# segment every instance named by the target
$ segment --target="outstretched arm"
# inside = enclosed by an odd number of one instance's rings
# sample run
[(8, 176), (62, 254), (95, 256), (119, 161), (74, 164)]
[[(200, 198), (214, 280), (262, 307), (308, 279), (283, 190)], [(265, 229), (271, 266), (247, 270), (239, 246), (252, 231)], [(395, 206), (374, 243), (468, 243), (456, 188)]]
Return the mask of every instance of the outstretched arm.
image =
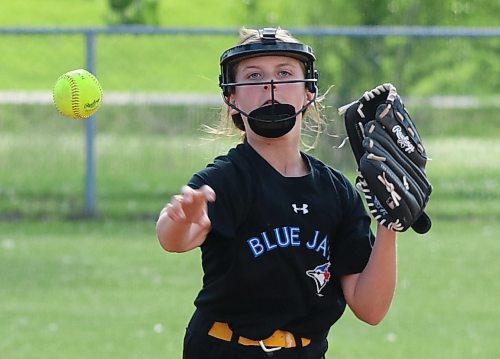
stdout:
[(396, 284), (397, 265), (396, 244), (396, 233), (381, 225), (378, 225), (376, 238), (370, 258), (363, 272), (357, 274), (347, 275), (341, 278), (342, 287), (346, 301), (353, 313), (360, 319), (372, 325), (380, 323), (390, 308), (394, 295)]
[(204, 185), (200, 189), (195, 190), (188, 186), (182, 187), (181, 194), (174, 196), (171, 200), (160, 213), (156, 226), (157, 234), (160, 244), (166, 251), (173, 252), (183, 252), (188, 251), (201, 245), (204, 241), (211, 227), (211, 223), (207, 213), (207, 202), (211, 202), (215, 200), (215, 193), (211, 187)]

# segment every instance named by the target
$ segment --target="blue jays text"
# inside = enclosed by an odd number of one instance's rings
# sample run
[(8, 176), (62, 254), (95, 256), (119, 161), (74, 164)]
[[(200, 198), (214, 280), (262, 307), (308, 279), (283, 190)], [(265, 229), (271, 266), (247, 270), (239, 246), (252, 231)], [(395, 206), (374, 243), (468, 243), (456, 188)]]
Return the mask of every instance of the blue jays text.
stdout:
[[(302, 245), (302, 242), (300, 238), (300, 228), (298, 227), (284, 226), (286, 227), (279, 227), (267, 232), (263, 232), (258, 236), (248, 239), (247, 242), (251, 250), (254, 257), (258, 257), (266, 253), (280, 248), (293, 247), (298, 247)], [(329, 241), (327, 235), (320, 235), (320, 232), (316, 230), (311, 238), (303, 244), (307, 249), (315, 251), (319, 253), (329, 261)]]

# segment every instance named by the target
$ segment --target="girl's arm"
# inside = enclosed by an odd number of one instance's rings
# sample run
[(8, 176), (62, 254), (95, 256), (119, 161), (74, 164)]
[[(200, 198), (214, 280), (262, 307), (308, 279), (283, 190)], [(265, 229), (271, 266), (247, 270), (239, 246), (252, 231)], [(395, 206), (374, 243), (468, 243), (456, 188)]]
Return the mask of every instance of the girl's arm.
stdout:
[(397, 267), (396, 242), (396, 233), (379, 224), (377, 230), (377, 234), (370, 258), (363, 272), (355, 274), (343, 276), (341, 282), (346, 301), (353, 313), (360, 319), (372, 325), (380, 323), (385, 316), (389, 309), (395, 292)]
[(173, 197), (170, 203), (167, 204), (160, 213), (156, 226), (157, 236), (161, 245), (166, 251), (173, 252), (183, 252), (188, 251), (201, 245), (204, 241), (211, 227), (211, 223), (207, 213), (207, 202), (215, 200), (215, 192), (208, 186), (204, 186), (197, 190), (192, 189), (188, 186), (184, 186), (180, 194)]

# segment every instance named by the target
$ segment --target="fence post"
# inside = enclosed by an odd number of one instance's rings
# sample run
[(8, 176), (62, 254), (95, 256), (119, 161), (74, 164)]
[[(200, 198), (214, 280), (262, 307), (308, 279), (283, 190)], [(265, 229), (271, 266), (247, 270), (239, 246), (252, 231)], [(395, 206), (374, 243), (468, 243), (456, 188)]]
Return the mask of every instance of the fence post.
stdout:
[[(86, 163), (85, 186), (85, 203), (84, 212), (87, 217), (95, 217), (97, 212), (96, 199), (96, 176), (95, 149), (96, 119), (96, 115), (94, 114), (85, 121), (86, 135)], [(86, 42), (86, 67), (89, 72), (96, 74), (95, 63), (95, 33), (91, 31), (85, 32)]]

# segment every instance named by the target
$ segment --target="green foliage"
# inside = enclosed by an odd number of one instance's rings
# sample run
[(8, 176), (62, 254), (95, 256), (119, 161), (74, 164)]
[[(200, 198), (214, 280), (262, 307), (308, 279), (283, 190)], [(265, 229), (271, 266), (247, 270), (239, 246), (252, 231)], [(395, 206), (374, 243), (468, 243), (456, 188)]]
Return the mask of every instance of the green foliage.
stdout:
[[(394, 82), (402, 93), (419, 94), (432, 93), (471, 94), (500, 93), (498, 82), (490, 74), (498, 72), (500, 64), (494, 60), (500, 48), (500, 39), (468, 39), (460, 38), (438, 39), (403, 37), (389, 37), (339, 38), (313, 38), (309, 40), (318, 56), (318, 61), (323, 89), (335, 84), (341, 104), (360, 95), (358, 89), (371, 89), (375, 83)], [(306, 9), (306, 23), (318, 26), (361, 25), (369, 26), (378, 25), (407, 25), (432, 26), (459, 25), (466, 20), (470, 27), (475, 20), (475, 26), (484, 26), (488, 23), (494, 24), (494, 15), (486, 10), (499, 7), (490, 3), (483, 8), (478, 1), (457, 2), (453, 0), (445, 1), (375, 1), (357, 0), (346, 2), (327, 0), (318, 2)]]
[(109, 8), (108, 16), (107, 17), (109, 25), (159, 25), (159, 0), (108, 0)]
[(308, 6), (302, 9), (306, 14), (307, 22), (319, 26), (339, 25), (343, 26), (360, 25), (395, 25), (444, 26), (450, 25), (455, 26), (498, 26), (496, 15), (500, 9), (500, 4), (486, 0), (467, 0), (463, 1), (449, 0), (438, 1), (426, 0), (422, 1), (412, 0), (352, 0), (348, 1), (326, 0), (315, 1), (313, 6)]

